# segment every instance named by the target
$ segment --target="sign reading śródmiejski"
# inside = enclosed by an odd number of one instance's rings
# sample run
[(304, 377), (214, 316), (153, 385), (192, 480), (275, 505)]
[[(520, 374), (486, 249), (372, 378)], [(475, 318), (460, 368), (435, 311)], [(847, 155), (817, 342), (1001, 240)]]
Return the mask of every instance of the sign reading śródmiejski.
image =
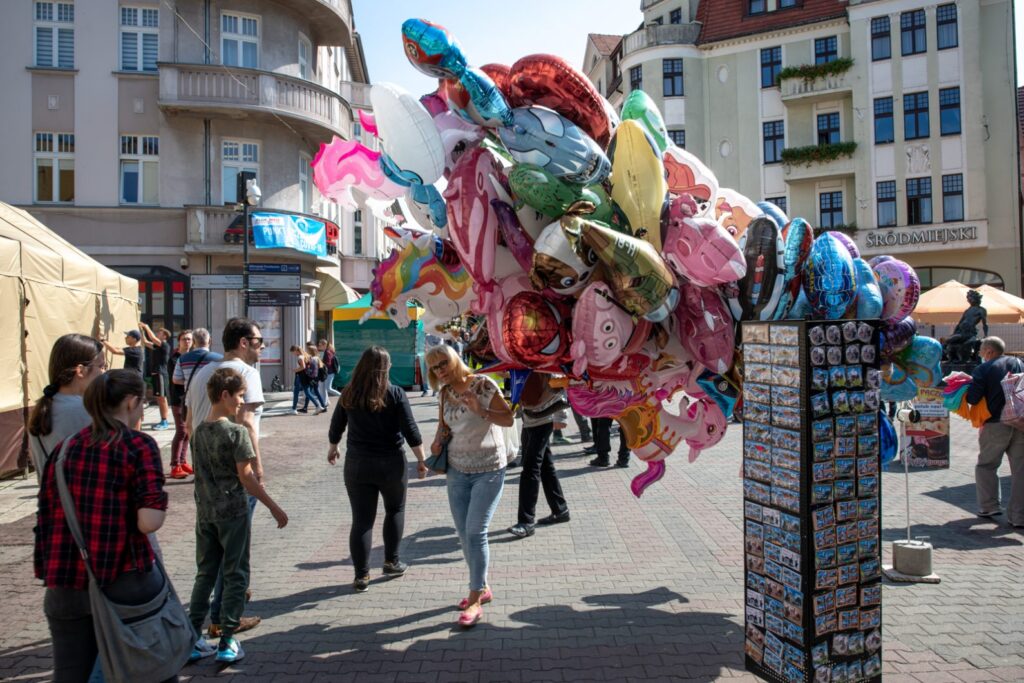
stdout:
[(948, 223), (863, 230), (858, 230), (856, 234), (856, 242), (861, 250), (869, 254), (880, 253), (897, 253), (913, 251), (941, 251), (983, 248), (988, 247), (987, 230), (987, 220), (957, 223)]

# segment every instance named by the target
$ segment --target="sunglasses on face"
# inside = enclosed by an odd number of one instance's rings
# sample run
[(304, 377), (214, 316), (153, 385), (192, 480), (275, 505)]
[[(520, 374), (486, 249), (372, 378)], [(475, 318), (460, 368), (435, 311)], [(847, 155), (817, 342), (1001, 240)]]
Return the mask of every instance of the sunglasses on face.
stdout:
[(436, 373), (442, 371), (440, 370), (446, 369), (449, 365), (449, 360), (445, 360), (439, 363), (429, 366), (429, 368), (431, 371)]
[(261, 336), (248, 336), (244, 338), (249, 341), (251, 346), (258, 348), (262, 348), (264, 340)]

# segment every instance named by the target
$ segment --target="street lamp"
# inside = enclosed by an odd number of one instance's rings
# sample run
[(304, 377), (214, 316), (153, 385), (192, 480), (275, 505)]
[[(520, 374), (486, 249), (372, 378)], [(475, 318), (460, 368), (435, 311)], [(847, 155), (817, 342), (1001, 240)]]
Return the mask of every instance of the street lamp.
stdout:
[(249, 317), (249, 242), (251, 231), (249, 212), (249, 207), (258, 205), (262, 198), (262, 193), (256, 181), (255, 173), (251, 171), (243, 171), (238, 173), (237, 180), (237, 195), (240, 199), (244, 193), (243, 210), (243, 283), (244, 313), (245, 317)]

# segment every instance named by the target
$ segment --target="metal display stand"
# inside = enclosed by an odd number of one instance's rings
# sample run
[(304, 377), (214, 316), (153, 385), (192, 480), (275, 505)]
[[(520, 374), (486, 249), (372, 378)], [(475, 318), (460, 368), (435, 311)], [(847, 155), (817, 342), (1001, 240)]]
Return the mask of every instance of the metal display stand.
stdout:
[(745, 668), (767, 680), (779, 683), (881, 681), (881, 547), (880, 524), (881, 484), (878, 412), (880, 407), (879, 322), (875, 320), (748, 322), (742, 324), (744, 428), (743, 455), (745, 539)]

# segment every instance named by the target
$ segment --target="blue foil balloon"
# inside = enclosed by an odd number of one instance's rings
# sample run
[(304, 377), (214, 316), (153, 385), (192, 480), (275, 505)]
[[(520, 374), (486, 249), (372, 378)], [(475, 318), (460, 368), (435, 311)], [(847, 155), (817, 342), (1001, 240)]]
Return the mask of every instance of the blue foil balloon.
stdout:
[(853, 262), (857, 280), (857, 296), (856, 300), (857, 312), (857, 317), (861, 319), (873, 319), (880, 318), (883, 308), (883, 300), (877, 277), (867, 262), (862, 258), (856, 258)]
[(856, 279), (852, 257), (845, 246), (829, 234), (824, 234), (816, 239), (803, 269), (803, 287), (810, 305), (815, 315), (831, 320), (841, 319), (856, 296)]
[[(794, 218), (785, 228), (783, 237), (784, 249), (784, 283), (783, 292), (773, 319), (780, 320), (786, 318), (802, 292), (801, 277), (803, 267), (809, 255), (813, 242), (813, 229), (803, 218)], [(769, 206), (775, 206), (769, 202), (761, 202)]]
[(457, 89), (447, 88), (449, 108), (471, 123), (489, 127), (507, 126), (513, 123), (512, 111), (496, 83), (481, 69), (474, 67), (465, 67), (458, 79), (466, 94), (461, 96)]
[(898, 439), (895, 427), (890, 419), (883, 411), (878, 411), (879, 431), (879, 442), (880, 448), (881, 464), (884, 465), (891, 461), (896, 457), (898, 449)]
[(724, 415), (728, 420), (732, 415), (740, 395), (735, 387), (723, 377), (708, 370), (704, 370), (697, 379), (698, 384), (719, 407)]
[(539, 106), (517, 107), (512, 110), (513, 122), (511, 126), (502, 128), (498, 131), (503, 143), (517, 162), (536, 165), (572, 183), (587, 185), (603, 182), (611, 172), (610, 161), (595, 141), (569, 120), (551, 109)]
[(436, 78), (459, 78), (467, 67), (467, 61), (458, 42), (444, 27), (422, 19), (412, 18), (405, 21), (402, 26), (403, 43), (408, 60), (416, 69), (429, 76)]
[(912, 400), (917, 394), (917, 386), (913, 379), (910, 378), (905, 371), (893, 362), (890, 372), (888, 376), (883, 375), (883, 380), (880, 389), (880, 396), (882, 400), (899, 402)]
[(902, 364), (910, 378), (914, 381), (916, 385), (930, 387), (935, 386), (941, 381), (942, 375), (940, 364), (942, 356), (942, 344), (931, 337), (921, 336), (915, 336), (910, 345), (903, 351), (898, 354), (895, 362)]
[(409, 189), (409, 199), (426, 212), (433, 227), (441, 230), (447, 226), (447, 210), (445, 201), (435, 186), (414, 184)]
[(400, 186), (408, 188), (413, 185), (418, 185), (422, 184), (422, 180), (419, 175), (411, 171), (407, 171), (400, 168), (395, 163), (386, 153), (381, 152), (379, 162), (380, 167), (382, 171), (387, 178)]
[(775, 221), (781, 231), (789, 223), (789, 219), (783, 210), (772, 202), (766, 201), (761, 201), (756, 204), (758, 208), (762, 210), (768, 217)]

